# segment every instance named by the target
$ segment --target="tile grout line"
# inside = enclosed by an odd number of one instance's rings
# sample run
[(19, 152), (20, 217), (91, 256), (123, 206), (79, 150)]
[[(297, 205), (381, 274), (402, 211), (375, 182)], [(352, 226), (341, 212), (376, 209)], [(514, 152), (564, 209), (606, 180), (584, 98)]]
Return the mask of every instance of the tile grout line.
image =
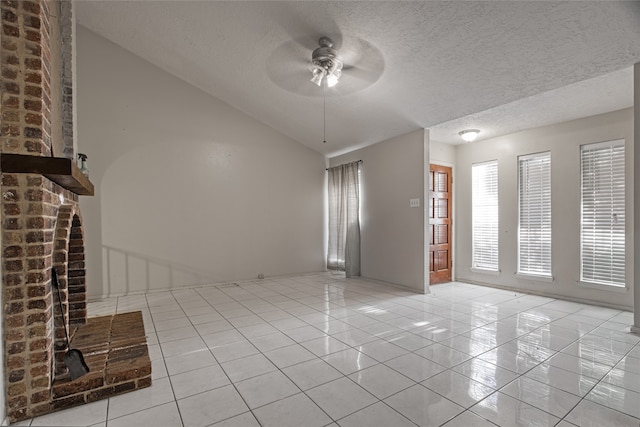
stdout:
[[(257, 353), (264, 357), (272, 363), (276, 369), (276, 371), (270, 371), (273, 372), (279, 372), (297, 388), (302, 393), (314, 403), (319, 410), (326, 414), (329, 419), (335, 422), (335, 420), (328, 414), (312, 399), (288, 376), (283, 372), (281, 368), (271, 361), (263, 352), (252, 343), (250, 339), (245, 336), (244, 334), (234, 327), (234, 329), (246, 339), (246, 341), (250, 343), (259, 353)], [(260, 425), (262, 424), (253, 411), (263, 407), (283, 400), (296, 395), (300, 393), (297, 393), (293, 395), (287, 396), (277, 400), (258, 407), (252, 409), (247, 403), (245, 399), (235, 385), (235, 384), (228, 375), (219, 362), (219, 365), (229, 381), (234, 387), (237, 393), (241, 398), (253, 416)], [(266, 374), (261, 374), (248, 378), (246, 378), (237, 382), (240, 382), (260, 376)], [(213, 353), (211, 349), (207, 346), (207, 347), (217, 362), (216, 356)], [(250, 309), (245, 306), (248, 309), (253, 313), (260, 317), (259, 314), (255, 313)], [(284, 331), (279, 332), (285, 335), (287, 334)], [(201, 337), (199, 331), (197, 331), (200, 337)], [(231, 297), (233, 299), (238, 302), (239, 301)], [(271, 322), (267, 322), (265, 319), (265, 322), (269, 323)], [(304, 361), (299, 363), (305, 363)], [(295, 366), (295, 364), (294, 364), (290, 366)], [(223, 317), (225, 316), (220, 313)], [(241, 302), (240, 304), (244, 306)], [(215, 311), (215, 307), (211, 306), (213, 307)], [(295, 342), (299, 345), (301, 344)], [(245, 357), (250, 357), (250, 355)], [(298, 317), (294, 315), (294, 317)]]
[[(241, 301), (243, 300), (237, 300), (231, 296), (229, 296), (233, 299), (238, 303), (259, 317), (260, 317), (258, 313), (253, 312), (249, 307), (246, 307)], [(245, 337), (246, 340), (253, 345), (251, 342), (251, 340), (247, 337), (240, 331), (234, 326), (234, 329), (244, 337)], [(416, 382), (412, 379), (410, 377), (410, 380), (414, 381), (415, 384), (414, 385), (420, 385), (428, 389), (427, 387), (421, 384), (421, 382)], [(276, 368), (284, 375), (290, 380), (290, 379), (276, 364)], [(287, 313), (298, 319), (308, 324), (308, 322), (306, 322), (301, 319), (296, 315), (289, 313)], [(261, 355), (262, 355), (268, 359), (269, 361), (270, 359), (259, 349), (257, 349)], [(351, 348), (357, 351), (360, 351), (356, 348), (355, 348), (347, 343), (344, 344), (348, 345)], [(353, 382), (354, 381), (345, 374), (343, 374), (343, 377), (346, 377)], [(350, 327), (361, 330), (359, 328), (352, 325), (349, 325)], [(372, 405), (379, 402), (383, 402), (384, 403), (381, 399), (378, 399), (378, 402), (374, 402)], [(384, 362), (375, 361), (379, 363), (377, 364), (382, 364), (386, 366), (388, 366), (383, 363)], [(279, 331), (287, 336), (286, 331), (282, 331), (283, 330)], [(301, 345), (299, 341), (296, 340), (296, 344), (299, 345)], [(463, 412), (467, 410), (468, 409), (463, 407)], [(453, 336), (460, 336), (463, 334), (457, 334)], [(310, 389), (308, 390), (321, 386), (319, 385), (318, 385), (314, 387)], [(447, 399), (445, 396), (441, 396), (449, 401), (451, 400)], [(360, 385), (354, 382), (357, 386), (361, 387)], [(403, 390), (393, 393), (396, 394), (402, 391)], [(453, 368), (451, 367), (452, 368), (447, 368), (447, 370), (451, 370)], [(321, 357), (317, 356), (315, 357), (318, 358), (322, 359)], [(430, 346), (430, 345), (426, 346), (421, 348), (424, 348)], [(433, 363), (436, 363), (437, 365), (437, 362), (430, 361)], [(497, 392), (497, 389), (494, 389), (494, 394), (496, 390)], [(417, 356), (422, 357), (422, 356), (416, 354)], [(403, 375), (402, 373), (398, 372), (399, 374)], [(457, 403), (453, 402), (451, 403), (453, 403), (457, 405)], [(402, 414), (398, 413), (400, 415), (404, 417)], [(251, 378), (248, 378), (244, 379), (243, 380), (249, 379)], [(412, 386), (406, 388), (414, 387), (413, 386), (413, 384)], [(315, 326), (313, 325), (309, 325), (313, 327)], [(305, 391), (301, 391), (306, 394)], [(276, 401), (274, 402), (270, 402), (273, 403), (278, 402)], [(396, 412), (395, 409), (391, 408), (392, 409)], [(200, 334), (198, 333), (201, 338), (202, 338)], [(360, 410), (364, 409), (365, 408), (361, 408)], [(284, 310), (286, 313), (286, 308)], [(475, 329), (477, 328), (473, 328), (471, 330)], [(454, 350), (459, 351), (459, 350), (454, 349)], [(290, 366), (296, 366), (294, 365), (296, 364), (292, 365)], [(367, 393), (371, 394), (368, 391), (367, 392)], [(347, 316), (344, 318), (348, 317), (350, 316)], [(494, 322), (490, 322), (488, 323), (492, 323)], [(297, 328), (293, 328), (291, 329), (295, 329)], [(385, 340), (385, 342), (389, 342), (387, 341)], [(355, 347), (359, 347), (361, 346), (357, 346)], [(305, 362), (301, 362), (299, 363), (303, 363)], [(389, 397), (391, 396), (387, 396), (387, 398)], [(260, 408), (256, 408), (254, 409), (258, 409)], [(224, 317), (223, 313), (222, 316)], [(393, 346), (393, 343), (389, 343), (392, 344)], [(392, 369), (394, 368), (389, 367)], [(442, 372), (446, 372), (446, 369), (445, 371)], [(216, 308), (214, 307), (213, 307), (214, 309)], [(312, 399), (311, 399), (312, 401), (314, 400)], [(264, 405), (265, 406), (269, 404)], [(510, 317), (512, 316), (507, 316)], [(341, 319), (336, 319), (339, 320)], [(271, 322), (266, 322), (269, 323)], [(330, 336), (332, 335), (327, 335)], [(215, 354), (214, 357), (215, 359)], [(402, 356), (397, 356), (400, 357)], [(392, 360), (394, 359), (389, 359)], [(463, 363), (465, 362), (460, 362)], [(255, 377), (250, 377), (253, 378)], [(310, 398), (309, 395), (308, 397)], [(284, 399), (279, 399), (282, 400)], [(310, 308), (312, 308), (311, 306)], [(304, 347), (303, 345), (302, 347)], [(403, 350), (405, 350), (404, 348)], [(488, 351), (490, 351), (489, 349)], [(248, 355), (247, 357), (249, 357)], [(429, 360), (428, 358), (427, 360)], [(522, 373), (521, 375), (523, 375)], [(257, 376), (259, 376), (258, 374)], [(366, 389), (364, 390), (366, 391)], [(431, 391), (433, 391), (432, 389)], [(493, 394), (492, 392), (491, 394)], [(288, 397), (290, 397), (289, 395)], [(369, 406), (371, 406), (370, 404)], [(458, 406), (460, 406), (459, 404)], [(358, 412), (357, 410), (356, 412)], [(415, 352), (414, 353), (415, 355)], [(473, 359), (473, 356), (472, 357)], [(217, 358), (216, 359), (217, 361)], [(326, 361), (325, 362), (326, 364)], [(342, 372), (341, 373), (342, 375)], [(230, 378), (229, 379), (230, 381)], [(245, 403), (246, 405), (246, 402)], [(386, 403), (385, 404), (386, 406)]]
[[(155, 327), (155, 321), (151, 312), (151, 307), (148, 300), (145, 294), (145, 300), (150, 313), (152, 322), (154, 327), (154, 332), (158, 341), (158, 346), (162, 356), (164, 366), (167, 372), (167, 376), (173, 397), (173, 401), (177, 410), (180, 421), (182, 427), (184, 427), (184, 421), (182, 413), (178, 404), (173, 385), (173, 383), (169, 374), (168, 367), (166, 364), (166, 359), (164, 355), (164, 351), (157, 335), (157, 331)], [(171, 291), (168, 293), (173, 297), (174, 301), (175, 299)], [(160, 406), (159, 404), (155, 406)]]
[[(378, 403), (382, 403), (388, 407), (403, 418), (408, 419), (404, 415), (400, 413), (396, 410), (388, 405), (383, 399), (377, 398), (378, 397), (372, 394), (367, 390), (363, 388), (363, 390), (369, 394), (371, 394), (375, 399), (376, 397), (377, 401), (371, 404), (357, 410), (352, 413), (346, 415), (340, 418), (341, 419), (343, 419), (353, 414), (367, 408), (368, 407), (374, 405)], [(409, 378), (414, 384), (404, 389), (400, 390), (393, 394), (389, 396), (385, 397), (385, 399), (386, 399), (407, 389), (413, 387), (417, 385), (420, 385), (428, 389), (426, 386), (422, 385), (421, 382), (417, 382), (414, 380), (410, 378)], [(377, 365), (382, 365), (387, 367), (393, 370), (399, 374), (407, 378), (405, 375), (386, 365), (385, 362), (380, 362), (374, 358), (372, 359), (376, 360), (377, 364), (370, 367), (370, 368)], [(348, 376), (352, 374), (345, 374), (341, 372), (339, 373), (343, 374), (341, 378), (343, 378), (345, 377), (351, 381), (357, 386), (361, 388), (363, 387), (356, 382), (352, 379)], [(325, 384), (327, 384), (330, 382), (335, 381), (338, 379), (334, 380), (333, 380), (326, 383), (317, 385), (307, 390), (301, 392), (303, 392), (306, 396), (306, 391), (308, 391), (321, 386)], [(463, 409), (463, 411), (461, 413), (467, 410), (468, 409), (461, 406), (456, 403), (451, 401), (444, 396), (440, 396), (442, 397), (456, 405), (462, 407)], [(343, 343), (349, 346), (352, 349), (358, 351), (360, 351), (347, 343)], [(268, 359), (270, 359), (264, 353), (263, 354), (259, 348), (258, 350), (262, 355)], [(282, 373), (284, 375), (291, 380), (286, 374), (287, 373), (282, 372), (280, 368), (276, 366)], [(323, 360), (326, 364), (327, 362), (321, 357), (316, 355), (316, 358)], [(304, 322), (304, 320), (300, 319), (299, 318), (297, 315), (292, 315), (295, 317)], [(350, 326), (355, 329), (359, 329), (358, 327), (351, 325)], [(286, 331), (282, 331), (280, 332), (286, 335)], [(307, 395), (311, 400), (312, 401), (315, 403), (311, 397)], [(299, 345), (301, 345), (301, 342), (295, 342)], [(259, 317), (259, 314), (254, 312), (254, 314), (258, 315)], [(299, 362), (298, 364), (304, 363), (306, 362)], [(250, 308), (247, 307), (249, 310), (253, 312)], [(430, 361), (433, 363), (436, 363), (437, 365), (437, 362)], [(386, 361), (392, 360), (395, 359), (393, 358)], [(250, 343), (250, 339), (247, 338), (247, 339)], [(388, 343), (388, 341), (381, 339), (382, 340), (383, 340)], [(394, 345), (393, 343), (389, 343), (389, 344)], [(447, 370), (451, 369), (452, 368), (447, 368)], [(315, 326), (313, 325), (309, 325), (313, 327)], [(328, 334), (327, 334), (327, 336), (332, 336)], [(404, 349), (402, 350), (406, 351), (408, 350)], [(407, 354), (411, 352), (409, 350)], [(423, 357), (419, 355), (418, 355), (416, 356)], [(296, 364), (294, 364), (293, 366), (298, 365)], [(242, 334), (239, 330), (238, 332)], [(270, 404), (276, 402), (271, 402)], [(267, 406), (268, 404), (267, 404), (263, 406)], [(333, 420), (336, 422), (337, 422), (337, 420)], [(357, 372), (359, 371), (355, 371), (354, 373)], [(239, 303), (243, 305), (241, 302)], [(355, 347), (359, 347), (361, 346), (357, 346)], [(399, 356), (397, 357), (401, 357), (403, 356)], [(432, 391), (434, 390), (430, 390), (430, 389), (428, 390)], [(498, 390), (494, 390), (494, 392), (496, 391)], [(260, 408), (256, 408), (254, 409), (258, 409)], [(332, 417), (329, 418), (333, 419)], [(445, 421), (448, 422), (449, 420)], [(284, 309), (285, 311), (287, 310), (285, 309)], [(341, 319), (336, 319), (339, 320)], [(333, 353), (328, 353), (331, 354)], [(251, 356), (246, 356), (249, 357)], [(368, 356), (371, 357), (373, 356)], [(291, 366), (286, 366), (289, 367)], [(445, 372), (447, 371), (442, 371)], [(284, 399), (279, 399), (282, 400)]]
[[(258, 313), (253, 312), (250, 308), (245, 306), (248, 309), (252, 312), (260, 317)], [(244, 304), (242, 304), (241, 300), (235, 300), (238, 302), (242, 305), (244, 306)], [(250, 342), (252, 341), (245, 336), (245, 338), (247, 338), (247, 341)], [(259, 353), (264, 355), (264, 353), (258, 349), (261, 352)], [(284, 333), (286, 335), (285, 331), (281, 331), (281, 333)], [(297, 342), (297, 344), (301, 344), (303, 342)], [(238, 332), (244, 336), (244, 334), (242, 334), (239, 330)], [(572, 313), (568, 313), (567, 316), (571, 314)], [(524, 373), (522, 374), (520, 374), (520, 376), (524, 375)], [(607, 320), (605, 320), (601, 323), (605, 323), (603, 322)], [(539, 363), (541, 363), (545, 362), (543, 361), (541, 362)], [(295, 314), (294, 317), (297, 317)], [(303, 320), (301, 319), (297, 318), (300, 320)], [(236, 330), (238, 329), (234, 327)], [(318, 356), (316, 355), (316, 357), (320, 357)], [(354, 326), (352, 325), (351, 325), (352, 327)], [(315, 325), (310, 325), (313, 326)], [(612, 317), (614, 317), (613, 315)], [(269, 323), (268, 321), (267, 323)], [(535, 328), (534, 330), (536, 330)], [(552, 357), (551, 355), (550, 357)], [(344, 376), (346, 376), (345, 374)], [(285, 310), (286, 312), (286, 309)], [(557, 351), (556, 352), (557, 354)]]
[(609, 368), (608, 372), (589, 389), (589, 391), (582, 396), (579, 402), (571, 408), (571, 409), (565, 416), (561, 418), (561, 421), (565, 420), (568, 415), (581, 403), (586, 400), (592, 403), (605, 407), (609, 409), (626, 415), (634, 418), (638, 418), (630, 414), (627, 414), (618, 410), (588, 399), (587, 400), (587, 396), (611, 373), (620, 362), (627, 357), (630, 357), (629, 354), (634, 348), (638, 347), (640, 343), (636, 343), (635, 345), (631, 347), (617, 363), (613, 366)]
[[(233, 303), (237, 304), (250, 312), (249, 316), (256, 316), (262, 320), (261, 324), (266, 324), (273, 327), (272, 322), (267, 320), (260, 315), (262, 313), (266, 313), (273, 312), (277, 310), (285, 313), (292, 319), (296, 319), (306, 325), (299, 327), (301, 328), (309, 326), (314, 328), (325, 334), (326, 337), (330, 337), (344, 343), (348, 349), (352, 349), (356, 351), (360, 351), (363, 345), (377, 342), (390, 344), (400, 349), (406, 353), (404, 354), (414, 354), (431, 362), (437, 364), (437, 362), (431, 360), (415, 352), (431, 346), (435, 344), (438, 344), (459, 352), (461, 351), (449, 345), (453, 343), (451, 339), (458, 337), (462, 337), (467, 340), (473, 341), (477, 341), (470, 337), (463, 335), (475, 330), (480, 329), (492, 323), (496, 323), (512, 317), (516, 317), (519, 315), (535, 308), (543, 308), (548, 305), (562, 300), (552, 299), (534, 306), (529, 307), (523, 310), (520, 310), (507, 316), (502, 317), (500, 316), (496, 317), (494, 321), (489, 321), (480, 325), (476, 325), (466, 324), (472, 329), (459, 333), (454, 331), (453, 336), (436, 341), (433, 341), (428, 345), (412, 350), (398, 345), (390, 341), (389, 338), (404, 334), (405, 333), (409, 333), (419, 338), (426, 339), (425, 337), (411, 332), (421, 327), (407, 329), (401, 328), (389, 323), (390, 321), (404, 317), (408, 318), (410, 320), (414, 320), (410, 316), (419, 314), (420, 310), (414, 307), (419, 303), (426, 307), (436, 308), (439, 307), (436, 311), (441, 314), (429, 313), (429, 314), (433, 316), (443, 317), (439, 322), (448, 323), (455, 320), (450, 316), (454, 313), (457, 312), (464, 314), (467, 316), (475, 316), (480, 311), (485, 309), (462, 312), (447, 308), (456, 303), (456, 302), (452, 295), (445, 295), (441, 300), (442, 304), (427, 304), (427, 300), (422, 300), (403, 294), (399, 296), (385, 292), (383, 296), (378, 296), (378, 292), (371, 292), (376, 294), (375, 299), (374, 297), (366, 298), (369, 296), (365, 293), (361, 293), (361, 288), (357, 288), (353, 293), (354, 295), (348, 297), (344, 296), (341, 298), (346, 302), (344, 305), (334, 304), (334, 296), (339, 295), (342, 291), (344, 294), (346, 287), (344, 281), (326, 280), (302, 280), (298, 277), (294, 277), (295, 282), (292, 285), (288, 280), (286, 284), (280, 283), (276, 281), (272, 281), (266, 289), (269, 293), (272, 292), (278, 295), (263, 296), (253, 292), (256, 289), (246, 289), (241, 286), (242, 292), (238, 294), (228, 294), (224, 291), (220, 290), (226, 297), (232, 299)], [(453, 372), (462, 375), (474, 382), (473, 378), (466, 376), (468, 375), (461, 374), (454, 370), (455, 367), (468, 361), (479, 357), (487, 353), (497, 349), (506, 344), (512, 342), (517, 341), (524, 336), (528, 335), (545, 327), (551, 325), (555, 322), (574, 315), (587, 317), (598, 321), (598, 324), (585, 333), (574, 339), (559, 350), (549, 349), (551, 353), (543, 359), (539, 360), (537, 359), (531, 354), (528, 355), (537, 362), (537, 363), (521, 373), (514, 372), (502, 367), (501, 368), (513, 373), (516, 377), (511, 381), (494, 390), (494, 391), (467, 408), (456, 403), (450, 400), (441, 394), (434, 390), (432, 390), (422, 383), (436, 375), (433, 375), (423, 381), (417, 382), (410, 378), (409, 378), (414, 384), (402, 390), (397, 391), (396, 394), (416, 385), (420, 385), (431, 391), (463, 408), (463, 411), (452, 418), (453, 419), (466, 412), (470, 412), (475, 415), (479, 415), (469, 410), (478, 403), (506, 387), (514, 381), (524, 377), (527, 373), (545, 363), (555, 356), (563, 352), (563, 350), (588, 336), (595, 337), (599, 337), (603, 339), (608, 339), (617, 342), (625, 343), (630, 345), (630, 348), (626, 352), (622, 358), (626, 357), (635, 348), (640, 346), (640, 343), (628, 343), (624, 341), (619, 341), (614, 338), (593, 334), (594, 330), (602, 328), (604, 324), (609, 322), (620, 323), (615, 321), (613, 319), (626, 312), (621, 310), (617, 310), (617, 313), (613, 314), (606, 318), (592, 317), (586, 314), (579, 314), (580, 311), (586, 309), (586, 304), (579, 304), (584, 307), (572, 312), (567, 312), (563, 310), (559, 310), (549, 307), (548, 309), (564, 313), (563, 317), (554, 318), (543, 324), (533, 329), (529, 330), (525, 333), (500, 344), (496, 340), (496, 345), (474, 356), (470, 355), (464, 351), (460, 352), (470, 357), (471, 358), (451, 366), (445, 366), (446, 369), (440, 373), (436, 374), (437, 375), (447, 372)], [(317, 313), (325, 315), (329, 318), (333, 318), (329, 322), (335, 320), (346, 324), (348, 329), (344, 331), (337, 331), (333, 333), (334, 335), (351, 330), (355, 331), (356, 330), (369, 335), (375, 338), (373, 341), (359, 345), (352, 345), (348, 343), (345, 343), (339, 339), (334, 337), (331, 333), (325, 332), (326, 329), (321, 329), (318, 325), (325, 322), (318, 322), (314, 321), (311, 324), (308, 320), (303, 320), (300, 316), (312, 315)], [(197, 329), (197, 325), (193, 323), (191, 316), (187, 314), (187, 309), (184, 307), (193, 300), (187, 299), (181, 299), (179, 295), (174, 294), (174, 292), (179, 293), (184, 290), (178, 290), (172, 291), (168, 290), (173, 300), (173, 304), (175, 304), (179, 307), (189, 323), (190, 327), (194, 329), (198, 338), (203, 341), (208, 351), (224, 373), (230, 385), (233, 385), (236, 392), (242, 400), (254, 417), (253, 411), (296, 395), (299, 393), (284, 397), (273, 402), (268, 403), (259, 407), (252, 409), (247, 405), (243, 397), (235, 386), (235, 383), (231, 381), (230, 377), (226, 372), (208, 344), (204, 341), (202, 333)], [(261, 335), (257, 335), (251, 338), (247, 335), (245, 335), (246, 331), (242, 333), (239, 328), (249, 327), (254, 325), (246, 325), (238, 327), (231, 323), (229, 319), (236, 319), (244, 316), (239, 316), (228, 318), (222, 313), (225, 311), (218, 311), (215, 305), (210, 301), (212, 298), (207, 299), (200, 290), (206, 288), (203, 286), (189, 291), (194, 293), (199, 296), (198, 302), (202, 300), (227, 322), (229, 322), (231, 328), (226, 330), (234, 331), (244, 338), (244, 340), (252, 346), (257, 352), (261, 356), (273, 363), (270, 358), (266, 355), (264, 351), (254, 345), (252, 340), (270, 335), (271, 334)], [(162, 343), (159, 341), (155, 327), (155, 321), (151, 312), (151, 307), (146, 295), (144, 295), (147, 311), (154, 327), (154, 332), (160, 354), (163, 359), (163, 363), (167, 372), (167, 378), (172, 390), (174, 401), (177, 407), (181, 422), (184, 424), (180, 410), (173, 386), (172, 379), (167, 366), (162, 344), (164, 344), (182, 339), (182, 338), (168, 340)], [(385, 320), (380, 320), (366, 313), (359, 313), (354, 307), (361, 305), (374, 305), (381, 302), (386, 305), (387, 302), (395, 304), (389, 308), (394, 316), (392, 317), (386, 317)], [(355, 317), (356, 316), (365, 316), (379, 323), (378, 324), (384, 324), (395, 330), (391, 333), (387, 334), (371, 332), (365, 329), (367, 326), (376, 325), (375, 323), (367, 324), (365, 325), (357, 323), (353, 324), (344, 320), (350, 318)], [(607, 366), (607, 373), (595, 382), (594, 384), (584, 396), (577, 396), (581, 399), (559, 420), (561, 421), (565, 419), (578, 405), (584, 401), (589, 393), (596, 387), (601, 384), (604, 384), (604, 380), (618, 365), (622, 359), (619, 359), (614, 366)], [(344, 374), (343, 372), (339, 371), (341, 375), (338, 379), (346, 377), (354, 384), (373, 396), (376, 400), (376, 401), (354, 412), (354, 414), (380, 402), (393, 410), (397, 414), (405, 418), (406, 416), (392, 408), (382, 399), (378, 398), (351, 378), (348, 376), (352, 374)], [(336, 380), (332, 380), (325, 383), (316, 385), (313, 387), (304, 391), (294, 382), (291, 379), (283, 370), (284, 369), (304, 363), (309, 361), (303, 361), (282, 368), (274, 364), (275, 368), (275, 372), (279, 372), (296, 386), (301, 393), (305, 394), (315, 405), (319, 407), (317, 403), (306, 394), (306, 392), (315, 388)], [(298, 310), (296, 306), (282, 308), (282, 307), (275, 305), (279, 303), (272, 303), (265, 298), (275, 297), (279, 296), (289, 299), (286, 301), (280, 301), (283, 303), (290, 301), (297, 304), (300, 308), (305, 307), (314, 311), (309, 313), (304, 313)], [(261, 306), (262, 304), (255, 303), (247, 304), (248, 300), (263, 302), (269, 304), (270, 307), (274, 307), (274, 311), (264, 311), (256, 312), (250, 307), (256, 308), (256, 305)], [(404, 355), (400, 355), (382, 362), (366, 353), (361, 352), (376, 361), (376, 364), (370, 367), (382, 365), (405, 377), (405, 375), (385, 364), (390, 361), (402, 356)], [(507, 303), (520, 298), (528, 296), (522, 293), (519, 297), (514, 298), (489, 305), (485, 308), (494, 307), (499, 308), (502, 303)], [(314, 358), (309, 360), (321, 360), (325, 363), (329, 363), (322, 358), (341, 351), (347, 351), (345, 350), (339, 350), (336, 352), (328, 353), (321, 356), (313, 352), (309, 352), (313, 354)], [(465, 302), (472, 301), (475, 299), (480, 299), (489, 295), (495, 294), (499, 294), (501, 290), (496, 290), (492, 292), (482, 295), (475, 296), (464, 300)], [(404, 310), (399, 310), (398, 312), (394, 312), (395, 306), (400, 306), (405, 307), (410, 310), (415, 310), (417, 313), (401, 314), (397, 314)], [(275, 327), (273, 328), (278, 331), (272, 333), (274, 334), (278, 333), (292, 339), (287, 333), (287, 331), (291, 331), (299, 328), (292, 328), (282, 330)], [(322, 286), (325, 287), (335, 287), (337, 292), (326, 291), (319, 293), (313, 290)], [(314, 340), (308, 340), (300, 341), (299, 337), (298, 339), (293, 339), (293, 345), (296, 345), (309, 351), (309, 349), (304, 346), (303, 343)], [(325, 300), (323, 302), (328, 308), (324, 310), (317, 308), (321, 302), (313, 302), (313, 298), (321, 299)], [(289, 298), (284, 293), (286, 288), (290, 289), (296, 296)], [(538, 341), (537, 345), (535, 336), (531, 336), (535, 339), (530, 342), (531, 347), (532, 346), (540, 345), (540, 347), (547, 348), (539, 344), (544, 341)], [(334, 317), (328, 314), (327, 311), (332, 309), (339, 313), (339, 317)], [(109, 419), (110, 402), (107, 402), (107, 413), (105, 423), (108, 423)], [(632, 417), (631, 415), (625, 413), (606, 406), (607, 408), (619, 413)], [(401, 302), (406, 302), (407, 299), (411, 299), (412, 305), (407, 305), (401, 304)], [(119, 297), (116, 298), (116, 313), (120, 303)], [(568, 371), (562, 367), (556, 366), (556, 368), (574, 374), (576, 372)], [(558, 328), (565, 329), (569, 331), (574, 331), (574, 329), (565, 328), (562, 326), (557, 326)], [(247, 380), (263, 374), (258, 374), (258, 375), (240, 380), (239, 382)], [(332, 420), (334, 419), (326, 413), (322, 408), (318, 408)], [(375, 286), (367, 287), (373, 291), (377, 291)], [(341, 420), (353, 414), (341, 416), (340, 420)], [(243, 286), (250, 287), (255, 283), (249, 283)], [(247, 412), (247, 411), (240, 413), (229, 418), (244, 414)], [(193, 369), (176, 374), (175, 375), (193, 371)], [(610, 330), (613, 332), (618, 332), (614, 329), (609, 329), (605, 327), (604, 329)], [(288, 310), (296, 311), (297, 315), (288, 311)], [(286, 347), (286, 346), (271, 349), (268, 351)], [(304, 303), (299, 301), (303, 299), (307, 300)], [(544, 384), (550, 387), (556, 388), (549, 384)], [(461, 304), (461, 309), (467, 304)], [(572, 355), (569, 353), (562, 353), (570, 356)], [(243, 358), (229, 360), (229, 362), (233, 360), (239, 360)], [(386, 399), (394, 395), (391, 395), (384, 398)], [(595, 404), (600, 405), (598, 402), (592, 402)], [(178, 328), (170, 328), (166, 330), (176, 329)], [(260, 422), (256, 417), (256, 422), (260, 423)], [(223, 421), (219, 419), (216, 423)], [(534, 406), (534, 408), (541, 410), (541, 409)], [(580, 323), (578, 319), (575, 323)], [(33, 422), (33, 418), (30, 423), (31, 425)], [(250, 298), (244, 298), (250, 295)], [(247, 355), (246, 357), (251, 357), (251, 355)], [(142, 411), (137, 411), (132, 413), (136, 413)], [(169, 320), (177, 320), (175, 319), (166, 319)], [(412, 302), (416, 300), (416, 304)], [(428, 313), (425, 309), (424, 313)], [(487, 321), (486, 317), (483, 321)], [(203, 322), (207, 324), (211, 322)], [(537, 381), (536, 379), (532, 379), (533, 381)], [(516, 400), (523, 402), (517, 398)], [(543, 412), (548, 413), (544, 409)], [(307, 278), (303, 276), (302, 279)], [(387, 301), (391, 299), (394, 301)], [(188, 396), (184, 398), (191, 397), (192, 396)], [(334, 422), (338, 423), (335, 419)], [(237, 296), (240, 299), (236, 299)], [(359, 324), (361, 326), (355, 326)], [(218, 332), (224, 332), (223, 330)], [(485, 362), (492, 364), (491, 362)], [(495, 365), (499, 367), (501, 365)], [(524, 378), (530, 378), (529, 376)], [(144, 409), (150, 409), (152, 407)], [(445, 423), (449, 421), (448, 419)], [(160, 405), (156, 405), (155, 407)], [(274, 289), (271, 288), (278, 288)]]

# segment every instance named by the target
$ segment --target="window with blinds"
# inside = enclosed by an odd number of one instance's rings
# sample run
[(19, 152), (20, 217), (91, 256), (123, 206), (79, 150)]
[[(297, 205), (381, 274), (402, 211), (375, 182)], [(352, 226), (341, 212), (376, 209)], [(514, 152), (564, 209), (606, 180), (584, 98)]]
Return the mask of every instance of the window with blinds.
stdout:
[(581, 146), (581, 281), (591, 283), (623, 287), (625, 283), (625, 155), (624, 140), (612, 141)]
[(551, 156), (549, 152), (518, 157), (518, 205), (519, 211), (518, 234), (518, 274), (551, 277), (552, 273), (551, 240), (552, 236), (551, 223)]
[(472, 268), (494, 271), (498, 271), (499, 267), (498, 260), (499, 251), (498, 218), (498, 161), (492, 161), (472, 165)]

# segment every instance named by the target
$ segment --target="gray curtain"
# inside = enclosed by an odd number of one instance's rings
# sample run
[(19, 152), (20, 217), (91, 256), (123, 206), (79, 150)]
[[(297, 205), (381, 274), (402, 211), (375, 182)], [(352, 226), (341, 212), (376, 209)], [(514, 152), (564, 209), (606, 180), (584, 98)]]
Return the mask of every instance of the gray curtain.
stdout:
[(328, 182), (329, 234), (327, 264), (328, 269), (345, 271), (347, 277), (360, 276), (360, 235), (359, 212), (359, 180), (360, 162), (353, 162), (328, 169)]

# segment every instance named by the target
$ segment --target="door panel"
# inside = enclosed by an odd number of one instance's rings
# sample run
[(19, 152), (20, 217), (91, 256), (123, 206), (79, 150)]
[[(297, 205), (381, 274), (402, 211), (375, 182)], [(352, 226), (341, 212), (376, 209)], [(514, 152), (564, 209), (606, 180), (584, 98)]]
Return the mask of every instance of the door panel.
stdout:
[(447, 282), (451, 281), (452, 257), (451, 233), (452, 229), (451, 208), (452, 195), (451, 190), (451, 178), (452, 173), (451, 168), (437, 165), (430, 165), (429, 220), (430, 235), (429, 258), (430, 284), (435, 284)]

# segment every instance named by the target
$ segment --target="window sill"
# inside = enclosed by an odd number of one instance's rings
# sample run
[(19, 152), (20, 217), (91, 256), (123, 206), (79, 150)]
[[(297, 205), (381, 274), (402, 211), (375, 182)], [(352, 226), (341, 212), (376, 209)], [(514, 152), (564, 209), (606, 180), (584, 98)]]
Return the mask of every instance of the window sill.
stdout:
[(500, 270), (495, 270), (483, 269), (474, 267), (470, 267), (470, 271), (476, 273), (485, 274), (494, 276), (498, 276), (502, 273), (501, 272)]
[(537, 275), (533, 274), (521, 273), (515, 273), (516, 278), (526, 280), (542, 282), (549, 283), (553, 283), (555, 279), (554, 278), (553, 276)]
[(578, 286), (594, 289), (600, 290), (609, 291), (620, 293), (627, 293), (629, 289), (625, 286), (608, 285), (599, 283), (581, 281), (577, 281)]

